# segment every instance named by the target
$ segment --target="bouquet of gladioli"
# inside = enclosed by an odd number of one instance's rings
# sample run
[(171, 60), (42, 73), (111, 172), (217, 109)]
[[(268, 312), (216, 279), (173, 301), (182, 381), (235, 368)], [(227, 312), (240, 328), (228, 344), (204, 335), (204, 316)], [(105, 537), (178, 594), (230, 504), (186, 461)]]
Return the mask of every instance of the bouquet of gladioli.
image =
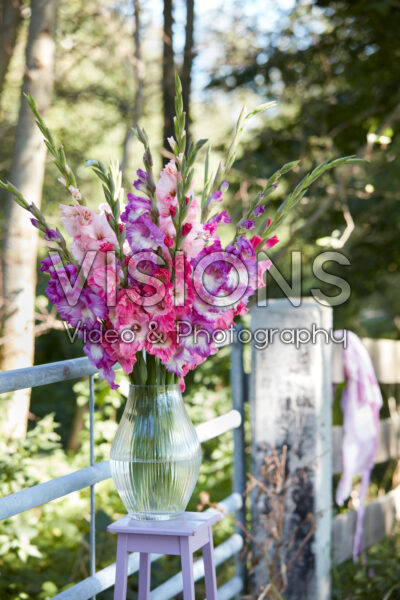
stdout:
[(237, 145), (246, 123), (252, 116), (268, 108), (272, 103), (264, 105), (247, 114), (242, 110), (225, 160), (212, 175), (209, 171), (209, 155), (207, 151), (201, 198), (194, 193), (193, 180), (196, 157), (207, 140), (186, 144), (185, 121), (180, 80), (176, 76), (176, 99), (175, 138), (168, 139), (174, 157), (162, 171), (156, 184), (153, 172), (153, 163), (147, 135), (139, 126), (134, 127), (136, 135), (144, 147), (144, 170), (138, 169), (133, 193), (128, 193), (126, 206), (122, 206), (121, 172), (115, 162), (106, 168), (97, 160), (86, 161), (102, 182), (106, 202), (96, 212), (87, 206), (79, 190), (76, 179), (67, 162), (63, 147), (58, 145), (39, 113), (33, 98), (27, 97), (47, 146), (61, 174), (60, 181), (72, 196), (71, 204), (60, 204), (62, 225), (72, 241), (68, 243), (61, 231), (49, 228), (44, 216), (36, 206), (28, 203), (11, 183), (0, 182), (1, 187), (9, 191), (20, 205), (31, 213), (33, 225), (38, 228), (49, 245), (50, 255), (41, 262), (41, 269), (51, 277), (46, 292), (59, 314), (84, 342), (84, 351), (111, 387), (116, 387), (113, 367), (119, 363), (135, 384), (168, 384), (180, 381), (183, 388), (185, 375), (217, 351), (218, 332), (232, 328), (235, 316), (246, 314), (250, 297), (263, 285), (263, 274), (270, 264), (270, 260), (259, 260), (259, 255), (278, 243), (275, 231), (288, 212), (304, 195), (311, 184), (325, 171), (341, 164), (357, 161), (353, 156), (322, 164), (303, 179), (272, 216), (268, 214), (268, 199), (277, 186), (280, 177), (296, 166), (298, 161), (286, 164), (269, 178), (264, 188), (254, 197), (245, 216), (236, 225), (233, 239), (223, 248), (219, 229), (233, 221), (226, 210), (220, 210), (220, 204), (228, 185), (226, 178), (234, 162)]

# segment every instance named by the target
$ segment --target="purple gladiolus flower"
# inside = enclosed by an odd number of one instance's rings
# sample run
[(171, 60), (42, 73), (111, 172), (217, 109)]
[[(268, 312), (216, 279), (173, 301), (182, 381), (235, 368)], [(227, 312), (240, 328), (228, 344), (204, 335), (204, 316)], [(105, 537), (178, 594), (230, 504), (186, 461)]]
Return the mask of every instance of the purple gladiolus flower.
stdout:
[(62, 239), (61, 238), (60, 234), (56, 231), (48, 228), (46, 228), (44, 239), (47, 241), (54, 241), (60, 239)]
[(134, 181), (133, 185), (137, 190), (141, 191), (145, 191), (147, 186), (148, 178), (149, 176), (147, 172), (141, 169), (137, 170), (138, 179)]
[(221, 191), (222, 192), (226, 191), (229, 187), (229, 183), (225, 180), (224, 180), (221, 185), (220, 187)]
[(226, 210), (224, 210), (219, 213), (210, 219), (210, 222), (222, 223), (227, 224), (232, 223), (232, 219), (228, 214)]
[(130, 221), (132, 222), (142, 214), (151, 211), (151, 201), (149, 198), (145, 198), (129, 193), (127, 195), (128, 200), (128, 204), (125, 210), (121, 215), (121, 221), (126, 222)]
[(250, 219), (247, 220), (245, 220), (240, 223), (240, 227), (245, 229), (249, 231), (255, 228), (255, 221)]
[(262, 205), (260, 205), (256, 207), (254, 212), (256, 217), (260, 216), (262, 214), (265, 212), (265, 207)]
[(74, 327), (80, 326), (92, 328), (98, 322), (97, 319), (105, 319), (107, 315), (107, 308), (103, 299), (98, 295), (91, 292), (86, 288), (80, 295), (78, 302), (72, 306), (71, 305), (67, 297), (63, 296), (57, 303), (57, 307), (60, 317), (67, 321), (71, 325)]
[(211, 200), (217, 202), (221, 202), (223, 198), (222, 195), (222, 191), (218, 190), (214, 192), (211, 197)]
[(165, 235), (153, 222), (149, 214), (145, 213), (134, 220), (132, 222), (129, 216), (126, 226), (126, 237), (133, 253), (142, 250), (157, 250), (158, 247), (165, 248)]
[(33, 218), (30, 219), (33, 226), (39, 229), (40, 228), (40, 224), (38, 220), (39, 219)]
[(91, 363), (95, 365), (99, 370), (99, 375), (101, 380), (107, 380), (112, 390), (119, 388), (115, 383), (115, 373), (113, 369), (114, 362), (109, 355), (104, 347), (99, 343), (87, 342), (83, 348)]
[(137, 169), (137, 174), (139, 179), (144, 182), (147, 182), (149, 177), (148, 173), (142, 169), (138, 168), (140, 169)]
[(40, 261), (41, 264), (40, 271), (43, 272), (47, 273), (51, 275), (53, 274), (55, 268), (56, 267), (54, 266), (59, 264), (61, 260), (58, 254), (55, 253)]

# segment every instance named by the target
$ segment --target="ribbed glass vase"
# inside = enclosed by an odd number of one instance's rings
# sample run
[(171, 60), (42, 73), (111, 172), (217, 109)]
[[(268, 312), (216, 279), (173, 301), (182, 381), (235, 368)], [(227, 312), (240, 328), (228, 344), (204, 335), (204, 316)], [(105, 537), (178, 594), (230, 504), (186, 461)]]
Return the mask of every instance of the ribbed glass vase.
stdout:
[(112, 476), (119, 494), (130, 516), (137, 519), (154, 520), (163, 520), (173, 518), (184, 512), (194, 489), (198, 477), (201, 461), (201, 447), (194, 427), (186, 411), (178, 385), (159, 386), (155, 385), (130, 385), (128, 400), (111, 449), (110, 461)]

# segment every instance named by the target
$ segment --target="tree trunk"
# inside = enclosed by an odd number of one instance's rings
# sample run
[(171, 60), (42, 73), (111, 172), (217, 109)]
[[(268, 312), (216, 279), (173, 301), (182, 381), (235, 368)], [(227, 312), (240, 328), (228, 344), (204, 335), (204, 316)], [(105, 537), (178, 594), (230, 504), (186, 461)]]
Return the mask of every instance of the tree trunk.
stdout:
[(172, 0), (164, 0), (164, 19), (163, 42), (163, 78), (162, 82), (163, 102), (164, 117), (163, 140), (163, 144), (168, 148), (167, 138), (175, 135), (173, 120), (175, 112), (175, 106), (174, 102), (175, 92), (175, 86), (173, 38), (173, 25)]
[[(31, 224), (28, 214), (10, 198), (7, 198), (2, 270), (4, 307), (3, 344), (0, 369), (7, 370), (31, 366), (34, 358), (34, 307), (36, 280), (37, 232)], [(53, 73), (55, 46), (54, 38), (57, 6), (56, 0), (32, 0), (31, 7), (32, 11), (27, 43), (25, 76), (21, 92), (33, 94), (43, 115), (50, 105), (53, 86)], [(20, 190), (28, 202), (33, 202), (40, 205), (45, 166), (46, 149), (42, 136), (35, 123), (25, 98), (21, 95), (21, 100), (10, 179)], [(2, 401), (0, 429), (11, 439), (21, 439), (25, 437), (29, 410), (30, 390), (15, 391), (9, 399)]]
[(18, 30), (21, 20), (21, 0), (2, 0), (0, 5), (1, 9), (0, 40), (0, 96), (2, 92), (4, 83), (7, 72), (8, 66), (13, 54), (17, 37)]
[(135, 46), (134, 57), (134, 72), (137, 86), (136, 91), (133, 110), (132, 122), (129, 126), (128, 130), (126, 134), (123, 146), (123, 154), (121, 162), (121, 171), (124, 174), (128, 165), (132, 147), (133, 137), (132, 126), (138, 122), (142, 112), (143, 100), (143, 93), (145, 72), (145, 68), (141, 53), (141, 43), (140, 0), (133, 0), (134, 13), (135, 17), (135, 21), (134, 42)]
[(186, 3), (187, 8), (185, 40), (184, 55), (181, 78), (182, 84), (182, 94), (184, 107), (187, 117), (186, 124), (187, 122), (187, 139), (189, 142), (190, 134), (190, 125), (191, 121), (190, 114), (191, 75), (194, 55), (194, 39), (193, 35), (194, 29), (194, 0), (187, 0)]
[(89, 404), (88, 402), (83, 405), (78, 405), (75, 411), (74, 418), (71, 431), (68, 442), (68, 450), (73, 452), (77, 452), (81, 447), (81, 442), (80, 435), (83, 430), (85, 426), (85, 415), (89, 410)]

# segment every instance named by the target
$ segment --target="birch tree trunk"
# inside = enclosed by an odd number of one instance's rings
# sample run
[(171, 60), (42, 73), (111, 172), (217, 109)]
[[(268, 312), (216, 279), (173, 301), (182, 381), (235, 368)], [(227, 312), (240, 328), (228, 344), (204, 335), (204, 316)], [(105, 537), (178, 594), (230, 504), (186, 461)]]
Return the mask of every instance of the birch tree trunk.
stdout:
[(189, 132), (191, 120), (190, 115), (191, 80), (192, 69), (194, 54), (194, 0), (186, 0), (187, 10), (186, 19), (185, 42), (183, 63), (181, 76), (182, 86), (182, 93), (184, 108), (187, 115), (187, 140), (190, 141), (190, 132)]
[(167, 138), (175, 135), (173, 120), (175, 109), (174, 99), (175, 95), (175, 86), (173, 38), (173, 11), (172, 0), (164, 0), (164, 18), (163, 41), (163, 66), (162, 81), (163, 103), (164, 118), (163, 135), (163, 143), (168, 149)]
[(1, 17), (0, 32), (0, 95), (1, 95), (10, 60), (11, 60), (14, 51), (18, 30), (21, 20), (21, 0), (2, 0), (0, 4), (0, 13)]
[[(2, 262), (3, 292), (5, 313), (2, 336), (1, 369), (8, 370), (31, 366), (34, 358), (34, 307), (36, 280), (37, 232), (31, 224), (28, 214), (11, 199), (7, 197), (5, 232)], [(32, 94), (36, 100), (41, 113), (45, 115), (50, 103), (53, 86), (53, 73), (55, 46), (54, 40), (57, 4), (57, 0), (31, 0), (31, 15), (26, 54), (26, 65), (22, 92)], [(40, 206), (45, 165), (46, 149), (41, 133), (36, 126), (27, 102), (21, 94), (21, 100), (10, 179), (20, 190), (28, 202), (33, 202)], [(11, 397), (2, 400), (0, 428), (10, 439), (21, 439), (25, 437), (29, 412), (30, 390), (22, 390), (13, 393)]]

